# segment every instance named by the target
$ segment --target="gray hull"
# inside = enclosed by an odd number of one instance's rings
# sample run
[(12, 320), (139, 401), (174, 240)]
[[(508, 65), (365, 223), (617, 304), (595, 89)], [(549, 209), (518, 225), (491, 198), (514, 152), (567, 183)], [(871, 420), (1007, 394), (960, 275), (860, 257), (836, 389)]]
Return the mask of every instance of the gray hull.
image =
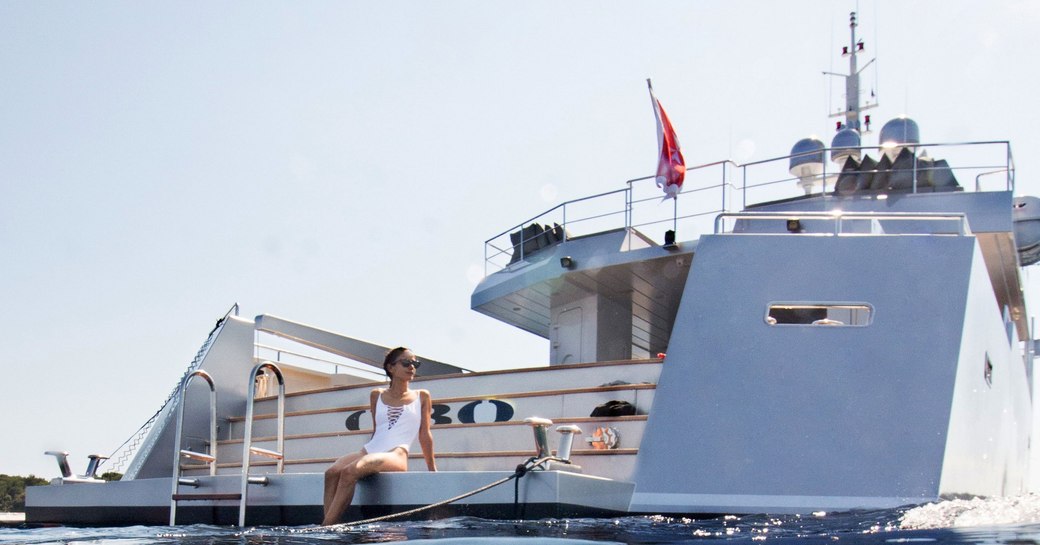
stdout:
[[(632, 484), (561, 471), (538, 471), (525, 474), (516, 485), (511, 481), (471, 496), (464, 501), (448, 504), (395, 520), (406, 520), (468, 516), (503, 519), (586, 517), (616, 516), (627, 512)], [(157, 478), (92, 485), (71, 485), (32, 488), (32, 508), (27, 518), (30, 523), (58, 522), (69, 525), (166, 525), (169, 521), (170, 479)], [(478, 489), (509, 476), (512, 472), (410, 472), (376, 475), (359, 483), (354, 503), (343, 517), (348, 521), (379, 517), (424, 507)], [(323, 474), (301, 473), (273, 476), (269, 485), (250, 490), (246, 525), (313, 525), (323, 517), (321, 498)], [(235, 525), (238, 521), (240, 503), (236, 500), (183, 502), (178, 510), (177, 524)], [(238, 493), (240, 481), (236, 476), (221, 476), (206, 480), (204, 487), (211, 492), (230, 494)]]

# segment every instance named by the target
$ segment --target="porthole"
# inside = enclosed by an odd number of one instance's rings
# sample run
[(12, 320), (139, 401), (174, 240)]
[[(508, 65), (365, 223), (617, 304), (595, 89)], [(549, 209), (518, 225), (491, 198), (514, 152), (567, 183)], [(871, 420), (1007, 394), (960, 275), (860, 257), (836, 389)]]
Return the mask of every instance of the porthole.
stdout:
[(769, 305), (764, 321), (770, 326), (795, 325), (828, 327), (843, 326), (861, 327), (871, 325), (873, 316), (873, 307), (866, 303), (797, 302), (774, 302)]

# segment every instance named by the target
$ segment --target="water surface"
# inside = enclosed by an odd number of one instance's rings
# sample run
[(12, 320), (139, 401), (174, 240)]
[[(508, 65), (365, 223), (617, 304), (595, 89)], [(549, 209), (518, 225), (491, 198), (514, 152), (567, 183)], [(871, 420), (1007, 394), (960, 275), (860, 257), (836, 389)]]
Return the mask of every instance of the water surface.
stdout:
[(1040, 496), (1030, 495), (1012, 498), (943, 501), (928, 505), (887, 510), (776, 516), (766, 515), (730, 516), (700, 520), (662, 516), (629, 517), (606, 519), (549, 519), (533, 521), (499, 521), (465, 517), (419, 522), (385, 522), (356, 527), (253, 527), (244, 529), (201, 525), (171, 527), (143, 526), (112, 528), (0, 528), (0, 544), (125, 545), (314, 545), (436, 540), (441, 543), (564, 545), (570, 540), (632, 544), (725, 543), (730, 544), (768, 542), (787, 545), (820, 544), (973, 544), (1040, 545)]

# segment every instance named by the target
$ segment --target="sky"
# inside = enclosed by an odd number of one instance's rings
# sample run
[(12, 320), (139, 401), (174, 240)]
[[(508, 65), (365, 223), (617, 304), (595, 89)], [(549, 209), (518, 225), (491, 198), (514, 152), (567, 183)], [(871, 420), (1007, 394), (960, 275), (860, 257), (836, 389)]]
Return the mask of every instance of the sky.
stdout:
[(858, 10), (868, 57), (878, 60), (864, 72), (881, 105), (870, 112), (876, 126), (901, 113), (918, 120), (924, 142), (1011, 140), (1019, 194), (1039, 194), (1037, 156), (1035, 32), (1040, 24), (1040, 1), (943, 0), (641, 1), (158, 2), (0, 1), (0, 341), (6, 378), (0, 400), (0, 474), (58, 476), (47, 450), (68, 450), (75, 471), (83, 472), (87, 453), (110, 454), (161, 406), (217, 319), (237, 302), (244, 318), (267, 313), (387, 346), (406, 344), (422, 355), (476, 370), (545, 364), (548, 342), (470, 310), (469, 297), (483, 271), (484, 241), (564, 201), (623, 188), (626, 180), (652, 174), (656, 166), (656, 128), (644, 80), (650, 78), (679, 135), (688, 166), (730, 158), (742, 162), (786, 155), (796, 140), (815, 133), (828, 142), (843, 88), (821, 72), (846, 70), (838, 49), (848, 41), (848, 12)]

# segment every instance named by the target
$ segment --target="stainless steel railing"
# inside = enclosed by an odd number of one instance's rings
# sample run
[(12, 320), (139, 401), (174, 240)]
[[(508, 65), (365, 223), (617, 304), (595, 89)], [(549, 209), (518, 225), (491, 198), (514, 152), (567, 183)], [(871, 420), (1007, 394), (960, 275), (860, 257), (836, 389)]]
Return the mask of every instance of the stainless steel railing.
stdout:
[[(241, 471), (241, 485), (239, 515), (238, 526), (245, 527), (246, 511), (248, 500), (248, 488), (250, 484), (265, 486), (271, 482), (267, 476), (251, 476), (249, 472), (251, 455), (255, 454), (277, 460), (276, 472), (281, 475), (284, 470), (284, 431), (285, 409), (285, 382), (281, 371), (277, 365), (269, 361), (255, 365), (250, 373), (249, 385), (246, 403), (246, 412)], [(252, 438), (257, 377), (262, 376), (267, 370), (274, 374), (278, 382), (277, 413), (276, 427), (277, 431), (276, 450), (271, 450), (257, 447), (252, 444)]]
[[(815, 194), (831, 194), (841, 171), (841, 166), (825, 161), (814, 176), (820, 182), (817, 188), (798, 184), (802, 180), (789, 173), (790, 160), (806, 154), (797, 154), (740, 164), (727, 160), (687, 168), (684, 186), (677, 199), (669, 203), (664, 202), (652, 176), (626, 180), (624, 188), (564, 202), (526, 220), (485, 240), (484, 255), (484, 276), (511, 267), (521, 267), (530, 252), (526, 248), (532, 237), (524, 236), (525, 228), (535, 224), (561, 227), (563, 234), (561, 243), (573, 238), (620, 228), (638, 229), (653, 240), (662, 243), (665, 229), (680, 232), (686, 240), (696, 238), (697, 234), (714, 232), (715, 215), (740, 211), (751, 205)], [(1014, 191), (1014, 160), (1009, 141), (986, 141), (917, 144), (912, 146), (914, 159), (910, 172), (913, 180), (909, 193), (919, 192), (918, 181), (927, 168), (919, 165), (917, 158), (927, 152), (932, 159), (945, 159), (960, 184), (956, 189), (963, 191)], [(885, 150), (877, 146), (862, 146), (854, 149), (879, 157)], [(828, 158), (832, 149), (810, 152)]]
[[(774, 231), (792, 234), (803, 234), (818, 235), (825, 232), (822, 228), (802, 229), (803, 222), (812, 221), (825, 224), (829, 223), (833, 226), (826, 230), (826, 234), (840, 235), (844, 234), (864, 234), (859, 228), (849, 233), (845, 226), (848, 222), (858, 221), (877, 222), (877, 227), (871, 226), (872, 234), (885, 234), (879, 222), (926, 222), (931, 223), (948, 222), (952, 224), (953, 229), (944, 229), (940, 228), (916, 231), (921, 233), (934, 234), (938, 232), (966, 236), (971, 234), (966, 215), (959, 213), (890, 213), (855, 212), (732, 212), (718, 214), (715, 219), (715, 234), (726, 232), (725, 220), (746, 221), (784, 222), (784, 226)], [(763, 230), (757, 229), (748, 234), (762, 234)], [(909, 234), (906, 230), (898, 230), (899, 235)], [(730, 230), (729, 234), (741, 234)]]
[[(276, 363), (293, 364), (287, 359), (283, 361), (283, 356), (288, 356), (294, 360), (303, 360), (326, 369), (331, 367), (334, 375), (344, 371), (365, 376), (374, 380), (382, 380), (386, 374), (373, 370), (372, 366), (362, 363), (338, 361), (307, 354), (286, 348), (255, 342), (254, 347), (258, 355), (262, 350), (273, 356), (272, 360)], [(264, 359), (258, 356), (258, 360)]]
[[(179, 394), (178, 414), (176, 424), (174, 440), (174, 452), (169, 522), (171, 526), (175, 525), (178, 502), (188, 500), (205, 500), (212, 499), (213, 495), (209, 494), (193, 495), (179, 495), (179, 487), (182, 485), (194, 488), (200, 486), (201, 482), (198, 478), (181, 478), (181, 458), (187, 458), (201, 461), (209, 465), (209, 473), (211, 477), (217, 475), (217, 431), (216, 416), (217, 398), (214, 380), (206, 371), (200, 369), (190, 373), (182, 381)], [(205, 380), (209, 388), (209, 432), (208, 453), (200, 452), (182, 448), (183, 426), (187, 389), (192, 380), (196, 377), (200, 377)]]

